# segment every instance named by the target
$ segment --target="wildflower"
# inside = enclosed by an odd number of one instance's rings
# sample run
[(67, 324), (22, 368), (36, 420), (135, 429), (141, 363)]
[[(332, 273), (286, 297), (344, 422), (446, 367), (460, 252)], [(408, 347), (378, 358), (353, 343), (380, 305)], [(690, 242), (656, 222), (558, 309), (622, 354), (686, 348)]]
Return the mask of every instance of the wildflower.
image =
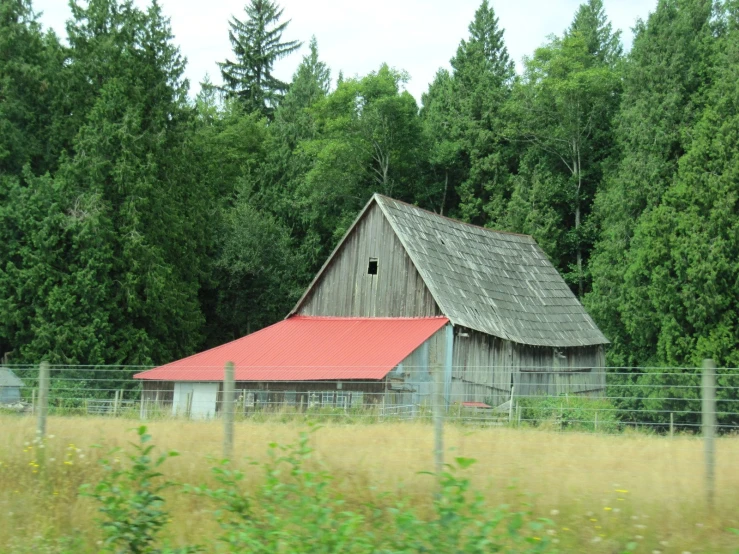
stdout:
[(668, 546), (668, 542), (663, 540), (664, 541), (660, 541), (660, 545), (666, 547)]
[(646, 529), (646, 525), (640, 524), (635, 524), (634, 527), (638, 529)]
[(634, 515), (632, 515), (631, 518), (633, 520), (638, 520), (639, 518), (638, 516)]
[(555, 538), (550, 541), (555, 544), (559, 543), (559, 539)]
[(628, 490), (624, 489), (616, 489), (615, 492), (621, 493), (625, 493), (624, 494), (629, 492)]
[(652, 554), (661, 554), (661, 551), (659, 550), (654, 550), (653, 549)]
[(615, 513), (619, 513), (621, 510), (618, 508), (614, 508), (613, 511)]
[(598, 525), (594, 526), (595, 529), (602, 529), (602, 527)]
[(48, 439), (52, 439), (55, 438), (55, 435), (48, 435)]
[(639, 540), (643, 539), (643, 536), (639, 535), (635, 535), (634, 539)]
[(610, 507), (606, 507), (608, 506), (604, 507), (604, 511), (610, 511), (613, 509)]
[(559, 514), (559, 510), (555, 509), (553, 509), (550, 511), (550, 515), (555, 516)]
[(569, 531), (571, 530), (567, 527), (562, 527), (562, 530), (565, 531)]
[(50, 462), (52, 462), (56, 461), (56, 459), (52, 457), (52, 458), (49, 459)]
[(533, 540), (537, 541), (541, 541), (541, 538), (539, 537), (534, 536), (533, 539)]
[(602, 538), (599, 536), (597, 536), (592, 539), (593, 544), (594, 543), (597, 543), (602, 541)]
[(595, 518), (590, 518), (590, 521), (595, 522), (597, 522), (597, 519)]
[(550, 530), (547, 530), (547, 534), (551, 536), (556, 535), (556, 530), (552, 529), (548, 529)]
[(703, 526), (703, 524), (701, 523), (696, 523), (696, 526), (700, 528), (704, 527)]

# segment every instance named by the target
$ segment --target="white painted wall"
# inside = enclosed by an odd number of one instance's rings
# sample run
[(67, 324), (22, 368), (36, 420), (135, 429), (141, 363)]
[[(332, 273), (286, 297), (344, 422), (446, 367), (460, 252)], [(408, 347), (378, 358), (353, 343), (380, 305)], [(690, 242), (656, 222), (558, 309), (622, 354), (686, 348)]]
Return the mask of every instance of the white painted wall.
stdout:
[(173, 409), (173, 415), (184, 414), (187, 408), (188, 397), (192, 396), (191, 407), (191, 418), (196, 419), (206, 419), (214, 417), (216, 412), (216, 406), (219, 383), (205, 382), (175, 382), (174, 386)]

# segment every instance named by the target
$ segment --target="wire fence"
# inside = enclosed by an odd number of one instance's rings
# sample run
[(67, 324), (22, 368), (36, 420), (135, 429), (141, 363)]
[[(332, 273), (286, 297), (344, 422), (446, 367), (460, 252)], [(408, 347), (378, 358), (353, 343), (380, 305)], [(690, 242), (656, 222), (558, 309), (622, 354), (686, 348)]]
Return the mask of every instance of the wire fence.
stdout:
[[(661, 481), (676, 498), (704, 489), (707, 507), (730, 506), (735, 500), (730, 490), (735, 480), (735, 461), (739, 456), (739, 368), (716, 368), (708, 360), (703, 368), (547, 368), (398, 366), (389, 372), (382, 368), (362, 367), (189, 367), (170, 374), (140, 366), (0, 365), (0, 417), (36, 420), (37, 440), (45, 440), (48, 414), (51, 429), (75, 429), (74, 418), (91, 420), (104, 434), (118, 420), (161, 422), (187, 449), (180, 451), (194, 456), (222, 451), (225, 458), (253, 455), (260, 424), (268, 435), (295, 425), (329, 424), (330, 429), (321, 436), (322, 455), (350, 464), (364, 464), (375, 458), (413, 468), (425, 463), (439, 475), (453, 456), (466, 454), (465, 447), (477, 458), (483, 475), (521, 475), (528, 479), (578, 479), (566, 486), (579, 487), (583, 482), (610, 483), (619, 491), (625, 481), (646, 489)], [(313, 379), (317, 373), (335, 375), (335, 379)]]
[[(235, 368), (234, 412), (236, 420), (314, 420), (365, 423), (399, 420), (431, 421), (437, 407), (447, 423), (474, 426), (544, 427), (550, 430), (601, 433), (621, 433), (629, 429), (641, 429), (660, 434), (701, 432), (703, 387), (701, 368), (573, 368), (561, 372), (536, 368), (487, 368), (483, 371), (454, 367), (439, 371), (439, 379), (426, 367), (404, 367), (378, 379), (351, 379), (351, 374), (366, 375), (377, 368), (361, 367), (326, 368), (343, 378), (327, 380), (300, 379), (315, 372), (315, 367), (289, 367), (290, 380), (253, 380), (250, 374), (269, 375), (285, 374), (286, 368)], [(221, 418), (224, 408), (223, 367), (194, 367), (180, 370), (169, 378), (146, 378), (147, 366), (86, 366), (54, 365), (49, 367), (48, 411), (50, 415), (123, 417), (145, 419), (168, 418), (205, 419)], [(34, 415), (38, 402), (39, 366), (5, 365), (0, 376), (0, 410)], [(739, 432), (739, 368), (715, 369), (715, 427), (720, 435)], [(464, 374), (487, 377), (473, 381)]]

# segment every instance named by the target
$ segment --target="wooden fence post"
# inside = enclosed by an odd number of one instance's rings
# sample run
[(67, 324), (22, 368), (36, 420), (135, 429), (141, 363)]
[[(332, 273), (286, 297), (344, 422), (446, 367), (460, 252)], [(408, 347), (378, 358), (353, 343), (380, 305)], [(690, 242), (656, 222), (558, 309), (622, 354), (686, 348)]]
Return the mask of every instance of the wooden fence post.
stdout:
[(716, 369), (715, 362), (711, 359), (705, 359), (703, 363), (702, 382), (702, 424), (704, 440), (706, 472), (706, 494), (709, 510), (713, 510), (715, 491), (715, 438), (716, 416)]
[(39, 391), (37, 401), (37, 427), (36, 432), (38, 440), (43, 440), (46, 435), (48, 407), (49, 384), (50, 378), (50, 369), (48, 361), (41, 361), (39, 371), (38, 387)]
[(674, 413), (671, 412), (670, 415), (670, 438), (672, 439), (674, 436)]
[(229, 459), (231, 458), (233, 451), (234, 425), (234, 393), (235, 389), (234, 372), (234, 366), (233, 362), (226, 362), (224, 370), (223, 393), (223, 401), (222, 406), (224, 426), (223, 452), (224, 458)]

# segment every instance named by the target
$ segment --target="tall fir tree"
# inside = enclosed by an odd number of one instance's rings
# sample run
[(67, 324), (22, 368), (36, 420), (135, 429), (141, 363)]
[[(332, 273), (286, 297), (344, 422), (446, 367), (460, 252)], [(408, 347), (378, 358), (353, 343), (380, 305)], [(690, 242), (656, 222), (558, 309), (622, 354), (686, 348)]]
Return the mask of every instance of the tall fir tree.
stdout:
[(284, 10), (271, 0), (252, 0), (244, 8), (247, 18), (244, 22), (233, 16), (229, 23), (229, 39), (231, 43), (235, 60), (227, 60), (219, 63), (224, 83), (223, 89), (230, 95), (239, 99), (247, 112), (257, 111), (270, 118), (288, 88), (288, 84), (276, 78), (273, 74), (274, 63), (287, 56), (298, 49), (302, 44), (298, 41), (282, 41), (282, 36), (290, 21), (279, 22)]
[(516, 164), (510, 142), (503, 134), (504, 122), (503, 108), (509, 96), (515, 71), (503, 39), (504, 30), (499, 27), (499, 21), (488, 1), (483, 0), (469, 27), (469, 38), (461, 42), (456, 54), (451, 63), (453, 70), (453, 89), (457, 104), (455, 111), (459, 114), (460, 122), (449, 129), (453, 132), (452, 141), (461, 144), (463, 158), (470, 166), (463, 180), (455, 185), (459, 201), (458, 215), (464, 220), (480, 224), (486, 223), (499, 226), (510, 191), (510, 176)]
[[(615, 159), (595, 200), (595, 211), (600, 230), (590, 266), (594, 290), (586, 299), (586, 304), (612, 343), (609, 353), (609, 361), (620, 366), (654, 363), (657, 328), (646, 324), (626, 324), (622, 316), (628, 288), (624, 280), (628, 265), (627, 260), (635, 227), (643, 214), (660, 205), (664, 192), (675, 179), (679, 160), (686, 152), (692, 139), (692, 129), (702, 112), (707, 91), (710, 87), (714, 61), (716, 29), (712, 23), (713, 6), (711, 0), (661, 0), (646, 21), (637, 22), (633, 46), (624, 66), (622, 99), (614, 130)], [(635, 325), (636, 333), (629, 332), (629, 325)]]
[(611, 23), (606, 15), (602, 0), (589, 0), (585, 3), (580, 5), (572, 23), (565, 34), (571, 36), (578, 35), (582, 37), (585, 42), (588, 53), (596, 58), (600, 63), (611, 66), (619, 62), (623, 54), (623, 48), (621, 42), (621, 30), (614, 31)]

